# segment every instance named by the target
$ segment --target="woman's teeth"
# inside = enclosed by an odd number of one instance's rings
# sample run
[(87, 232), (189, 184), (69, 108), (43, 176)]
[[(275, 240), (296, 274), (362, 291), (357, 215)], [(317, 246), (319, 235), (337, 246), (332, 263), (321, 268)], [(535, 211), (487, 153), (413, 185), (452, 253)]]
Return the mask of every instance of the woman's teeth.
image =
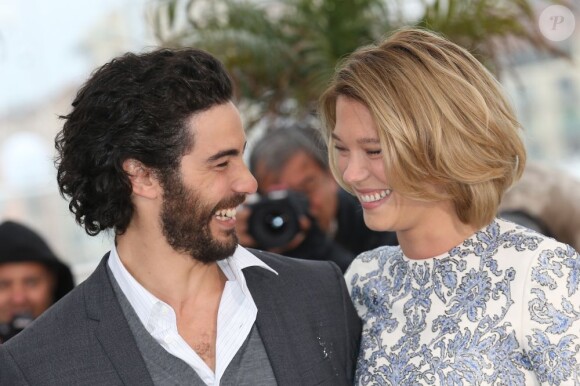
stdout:
[(232, 219), (234, 219), (236, 215), (236, 208), (230, 208), (228, 209), (223, 209), (216, 211), (215, 215), (218, 220), (222, 220), (224, 221)]
[(363, 202), (372, 202), (377, 201), (390, 195), (392, 191), (391, 189), (386, 189), (379, 192), (374, 193), (370, 194), (360, 195), (360, 200)]

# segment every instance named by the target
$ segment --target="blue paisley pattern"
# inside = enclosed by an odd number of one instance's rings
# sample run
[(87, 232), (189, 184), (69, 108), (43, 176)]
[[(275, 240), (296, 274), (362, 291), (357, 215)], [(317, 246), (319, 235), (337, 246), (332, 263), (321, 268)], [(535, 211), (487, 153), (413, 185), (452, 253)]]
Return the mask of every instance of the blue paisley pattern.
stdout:
[(346, 279), (355, 306), (364, 323), (360, 352), (356, 374), (356, 383), (362, 385), (580, 385), (580, 255), (571, 247), (507, 221), (498, 219), (447, 253), (429, 260), (412, 260), (405, 257), (399, 247), (382, 247), (359, 255), (346, 273)]

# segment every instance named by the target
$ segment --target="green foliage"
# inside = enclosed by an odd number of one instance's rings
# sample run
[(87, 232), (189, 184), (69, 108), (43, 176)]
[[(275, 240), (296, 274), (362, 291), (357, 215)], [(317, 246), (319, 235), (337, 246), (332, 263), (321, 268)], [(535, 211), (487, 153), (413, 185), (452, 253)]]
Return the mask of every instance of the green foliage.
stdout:
[(543, 38), (537, 27), (538, 16), (534, 10), (530, 1), (524, 0), (435, 0), (433, 1), (424, 1), (424, 13), (417, 25), (442, 33), (451, 40), (466, 48), (476, 55), (492, 72), (498, 74), (503, 70), (501, 55), (505, 60), (506, 53), (512, 50), (533, 49), (540, 51), (545, 51), (555, 55), (566, 56), (563, 52)]
[(402, 2), (394, 0), (168, 0), (156, 0), (154, 31), (161, 45), (172, 47), (192, 46), (210, 51), (224, 62), (235, 81), (239, 100), (252, 107), (253, 117), (249, 118), (249, 127), (263, 117), (292, 117), (299, 120), (307, 117), (314, 111), (317, 99), (325, 87), (339, 60), (362, 45), (369, 44), (402, 25), (418, 25), (443, 33), (452, 40), (469, 49), (494, 71), (500, 71), (498, 54), (513, 37), (529, 43), (534, 47), (560, 54), (556, 49), (544, 41), (535, 28), (536, 16), (528, 0), (423, 0), (422, 15), (416, 20), (408, 20), (403, 13)]

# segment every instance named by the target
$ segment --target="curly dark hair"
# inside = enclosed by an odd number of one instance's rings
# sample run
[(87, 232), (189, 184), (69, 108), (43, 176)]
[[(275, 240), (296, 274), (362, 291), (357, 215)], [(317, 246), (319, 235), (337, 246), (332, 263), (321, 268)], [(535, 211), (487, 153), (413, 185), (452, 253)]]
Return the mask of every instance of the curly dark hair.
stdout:
[(132, 185), (122, 165), (126, 159), (136, 159), (151, 169), (160, 177), (178, 171), (181, 157), (193, 148), (193, 140), (186, 122), (191, 116), (232, 99), (232, 82), (221, 62), (208, 53), (197, 49), (159, 49), (141, 54), (127, 53), (98, 68), (77, 93), (71, 113), (60, 117), (66, 121), (55, 139), (57, 179), (61, 196), (70, 199), (69, 208), (78, 222), (89, 235), (96, 235), (103, 230), (111, 228), (118, 234), (124, 233), (132, 217), (134, 209), (131, 199)]

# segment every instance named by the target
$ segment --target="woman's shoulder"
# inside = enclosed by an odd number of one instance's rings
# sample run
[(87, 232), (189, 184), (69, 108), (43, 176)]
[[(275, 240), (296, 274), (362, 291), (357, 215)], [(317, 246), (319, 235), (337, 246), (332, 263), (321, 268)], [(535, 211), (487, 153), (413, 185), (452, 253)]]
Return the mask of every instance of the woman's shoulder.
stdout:
[(553, 275), (558, 276), (566, 275), (567, 269), (570, 276), (577, 276), (577, 268), (580, 257), (578, 252), (571, 246), (535, 231), (503, 219), (496, 219), (495, 222), (501, 229), (498, 237), (500, 242), (496, 247), (495, 255), (514, 267), (518, 267), (528, 273), (528, 280), (544, 282), (552, 280), (545, 279), (549, 272), (553, 271)]
[(551, 237), (545, 235), (537, 231), (516, 223), (501, 218), (497, 218), (494, 223), (500, 226), (501, 234), (511, 235), (505, 240), (519, 246), (516, 244), (521, 243), (519, 250), (526, 249), (532, 251), (538, 251), (562, 249), (574, 249), (569, 245), (561, 242)]

